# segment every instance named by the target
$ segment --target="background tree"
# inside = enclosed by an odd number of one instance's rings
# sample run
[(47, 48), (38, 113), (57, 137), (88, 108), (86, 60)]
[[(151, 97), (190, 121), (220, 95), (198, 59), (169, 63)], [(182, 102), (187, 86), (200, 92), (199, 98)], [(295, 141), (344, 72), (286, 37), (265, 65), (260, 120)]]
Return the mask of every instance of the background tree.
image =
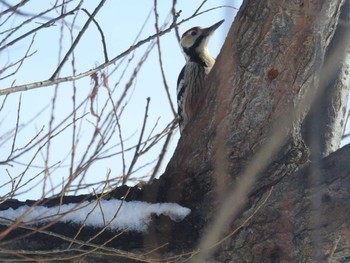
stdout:
[[(349, 256), (349, 168), (348, 156), (350, 148), (345, 147), (328, 156), (326, 155), (339, 147), (345, 115), (349, 82), (344, 52), (348, 50), (348, 25), (349, 1), (245, 1), (241, 6), (210, 76), (195, 117), (186, 128), (163, 175), (140, 189), (136, 187), (119, 187), (108, 193), (108, 198), (122, 197), (126, 200), (142, 200), (152, 202), (176, 202), (191, 209), (191, 213), (183, 222), (173, 223), (163, 217), (154, 217), (147, 233), (142, 234), (128, 233), (113, 238), (115, 234), (105, 231), (91, 242), (91, 236), (96, 237), (96, 230), (80, 229), (65, 225), (67, 239), (53, 234), (62, 230), (62, 224), (51, 225), (39, 234), (39, 229), (24, 229), (17, 225), (11, 228), (4, 224), (3, 236), (14, 243), (4, 242), (6, 256), (16, 254), (19, 258), (24, 256), (18, 250), (28, 249), (26, 257), (38, 257), (38, 250), (47, 250), (47, 240), (55, 240), (55, 247), (63, 247), (62, 251), (55, 251), (50, 256), (58, 260), (63, 252), (90, 262), (101, 260), (121, 261), (173, 261), (214, 262), (289, 262), (312, 261), (345, 262)], [(48, 85), (65, 79), (57, 79), (55, 73), (49, 81), (33, 85)], [(67, 243), (79, 244), (77, 250), (67, 250)], [(113, 59), (91, 72), (86, 72), (87, 76), (112, 63)], [(118, 129), (118, 115), (112, 109), (111, 113)], [(135, 159), (140, 154), (139, 150), (142, 143), (135, 145)], [(74, 177), (65, 184), (64, 190), (70, 187)], [(123, 178), (128, 178), (129, 173), (123, 173)], [(94, 77), (94, 89), (98, 83)], [(36, 242), (28, 244), (28, 240)]]

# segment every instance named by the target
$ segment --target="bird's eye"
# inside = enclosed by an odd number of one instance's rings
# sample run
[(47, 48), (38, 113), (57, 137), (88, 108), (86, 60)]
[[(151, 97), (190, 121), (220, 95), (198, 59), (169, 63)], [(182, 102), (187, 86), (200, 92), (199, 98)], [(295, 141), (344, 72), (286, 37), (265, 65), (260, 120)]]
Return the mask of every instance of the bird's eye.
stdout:
[(191, 35), (194, 36), (198, 33), (196, 32), (198, 31), (194, 30), (192, 32), (191, 30)]

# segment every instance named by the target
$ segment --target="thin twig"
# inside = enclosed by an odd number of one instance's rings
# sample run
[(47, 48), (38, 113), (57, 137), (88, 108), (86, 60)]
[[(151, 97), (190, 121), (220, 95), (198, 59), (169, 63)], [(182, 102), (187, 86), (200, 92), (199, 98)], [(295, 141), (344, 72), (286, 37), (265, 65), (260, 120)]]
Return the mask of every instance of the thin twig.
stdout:
[(8, 43), (0, 47), (0, 51), (1, 51), (10, 46), (32, 34), (33, 34), (41, 29), (49, 27), (53, 25), (56, 21), (60, 20), (69, 15), (71, 15), (75, 12), (80, 8), (80, 4), (77, 6), (72, 10), (55, 18), (52, 19), (36, 28), (35, 28), (24, 34), (15, 39)]
[[(177, 0), (173, 0), (172, 8), (171, 12), (172, 10), (173, 20), (174, 22), (172, 23), (176, 23), (177, 20), (180, 15), (181, 11), (182, 12), (181, 10), (177, 12), (176, 10), (176, 6)], [(175, 27), (175, 35), (178, 42), (179, 44), (181, 39), (179, 32), (178, 27)]]
[(30, 1), (31, 0), (25, 0), (21, 1), (17, 4), (13, 6), (12, 6), (5, 1), (4, 0), (0, 0), (2, 1), (0, 2), (9, 8), (0, 13), (0, 17), (1, 16), (9, 12), (20, 14), (21, 14), (17, 9), (20, 7), (24, 6), (26, 3)]
[(163, 146), (160, 154), (159, 155), (157, 163), (153, 170), (152, 174), (149, 179), (149, 183), (150, 182), (154, 179), (158, 172), (162, 163), (164, 160), (165, 154), (170, 142), (178, 123), (177, 120), (177, 118), (176, 117), (173, 121), (173, 123), (167, 135)]
[(97, 14), (104, 4), (106, 0), (101, 0), (99, 4), (95, 9), (91, 16), (90, 15), (87, 21), (84, 25), (82, 29), (74, 41), (72, 45), (66, 54), (57, 68), (50, 78), (50, 80), (51, 80), (55, 79), (58, 74), (70, 55), (76, 47), (80, 40), (83, 35), (87, 29), (89, 25), (93, 19)]
[[(160, 44), (160, 39), (159, 35), (156, 39), (158, 54), (159, 61), (162, 78), (164, 86), (166, 92), (170, 107), (172, 111), (174, 117), (177, 116), (177, 113), (174, 107), (169, 90), (169, 86), (168, 86), (165, 74), (164, 69)], [(159, 28), (159, 24), (158, 19), (159, 17), (157, 9), (157, 0), (154, 0), (154, 7), (155, 21), (155, 25), (156, 31), (158, 34), (160, 30)], [(176, 20), (174, 20), (173, 23), (176, 23)]]
[(0, 80), (2, 80), (11, 76), (15, 75), (21, 67), (26, 59), (30, 57), (36, 53), (38, 51), (35, 51), (29, 54), (29, 52), (34, 42), (36, 34), (34, 34), (32, 38), (31, 42), (28, 47), (26, 52), (22, 58), (16, 62), (0, 70), (0, 74), (4, 72), (8, 69), (18, 64), (19, 64), (15, 70), (11, 73), (6, 75), (6, 76), (0, 78)]
[(3, 101), (2, 102), (2, 103), (0, 107), (0, 113), (2, 111), (4, 107), (6, 102), (9, 95), (10, 94), (6, 95)]
[(132, 74), (129, 80), (126, 84), (123, 92), (116, 104), (115, 108), (118, 109), (123, 101), (133, 83), (136, 78), (139, 71), (148, 57), (155, 44), (154, 41), (152, 41), (143, 55), (140, 59), (138, 63), (134, 69)]
[(105, 86), (108, 90), (109, 100), (110, 100), (112, 104), (113, 112), (115, 118), (118, 131), (118, 135), (121, 148), (122, 167), (123, 177), (126, 176), (126, 168), (125, 155), (124, 142), (122, 134), (122, 131), (118, 115), (114, 106), (115, 105), (113, 100), (111, 92), (109, 88), (110, 87)]
[(332, 260), (333, 256), (336, 250), (338, 245), (341, 238), (340, 236), (338, 237), (337, 237), (333, 243), (333, 246), (331, 248), (329, 253), (326, 257), (327, 261), (325, 262), (330, 263), (332, 262)]
[(123, 179), (123, 184), (125, 184), (129, 176), (130, 176), (134, 166), (139, 156), (139, 151), (142, 141), (142, 140), (146, 125), (148, 116), (148, 113), (150, 101), (150, 97), (148, 97), (145, 111), (145, 114), (140, 134), (138, 143), (135, 150), (134, 156), (129, 167), (129, 169), (127, 173)]
[[(109, 59), (108, 58), (107, 47), (103, 31), (98, 23), (93, 16), (92, 20), (95, 24), (101, 36), (101, 40), (102, 42), (104, 55), (105, 61), (105, 63), (107, 63)], [(81, 9), (90, 17), (92, 17), (92, 16), (85, 8)]]
[(18, 105), (17, 114), (17, 116), (15, 128), (13, 139), (10, 153), (8, 157), (6, 158), (10, 159), (15, 150), (15, 146), (18, 133), (19, 121), (20, 117), (21, 103), (21, 98), (22, 94), (20, 94)]
[(146, 38), (131, 46), (126, 50), (110, 60), (106, 63), (104, 63), (94, 68), (84, 72), (78, 74), (73, 76), (69, 76), (41, 81), (35, 82), (29, 84), (25, 84), (3, 89), (0, 90), (0, 96), (12, 93), (29, 90), (37, 88), (51, 86), (60, 83), (68, 82), (80, 79), (90, 75), (96, 72), (100, 71), (106, 67), (114, 63), (146, 43), (156, 38), (156, 37), (164, 35), (170, 32), (174, 28), (187, 21), (197, 16), (201, 15), (205, 13), (213, 10), (218, 8), (213, 8), (200, 12), (196, 12), (191, 16), (187, 18), (182, 20), (176, 24), (172, 24), (166, 29), (156, 34), (154, 34)]

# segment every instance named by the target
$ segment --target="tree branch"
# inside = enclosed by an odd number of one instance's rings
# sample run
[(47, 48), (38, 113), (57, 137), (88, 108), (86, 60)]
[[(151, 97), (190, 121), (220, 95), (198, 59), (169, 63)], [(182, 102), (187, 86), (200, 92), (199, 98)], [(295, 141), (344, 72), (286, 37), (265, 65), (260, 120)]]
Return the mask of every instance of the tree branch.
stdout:
[(104, 4), (106, 0), (101, 0), (98, 6), (97, 6), (92, 14), (84, 25), (82, 29), (77, 36), (69, 50), (68, 50), (66, 54), (57, 68), (53, 74), (50, 78), (50, 80), (54, 80), (67, 60), (71, 53), (72, 53), (79, 42), (81, 38), (98, 12), (102, 7)]

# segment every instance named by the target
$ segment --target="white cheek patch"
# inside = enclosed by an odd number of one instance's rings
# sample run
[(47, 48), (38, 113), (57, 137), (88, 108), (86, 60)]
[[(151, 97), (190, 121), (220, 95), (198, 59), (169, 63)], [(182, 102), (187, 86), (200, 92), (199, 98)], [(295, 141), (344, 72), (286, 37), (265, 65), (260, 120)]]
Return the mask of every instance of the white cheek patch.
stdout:
[(194, 38), (189, 36), (185, 36), (181, 41), (181, 43), (182, 47), (186, 48), (190, 48), (194, 44), (195, 40)]
[(208, 53), (207, 47), (208, 48), (209, 37), (206, 38), (203, 39), (205, 40), (202, 40), (200, 44), (196, 49), (197, 52), (200, 53)]

